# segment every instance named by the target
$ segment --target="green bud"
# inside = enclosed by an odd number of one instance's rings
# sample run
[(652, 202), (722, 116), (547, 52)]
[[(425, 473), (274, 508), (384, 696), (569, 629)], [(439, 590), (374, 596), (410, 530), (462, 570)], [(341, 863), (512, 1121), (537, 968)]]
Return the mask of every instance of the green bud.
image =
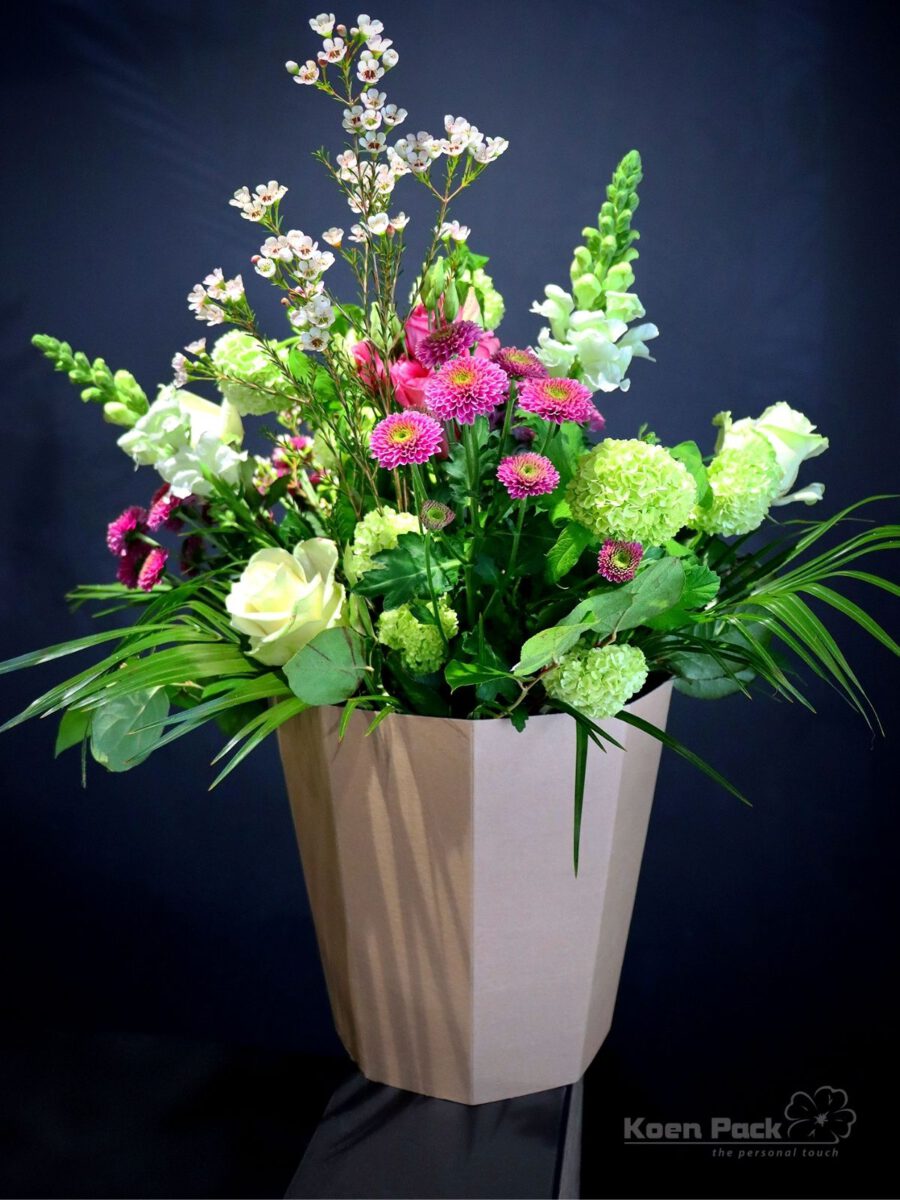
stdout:
[(103, 409), (103, 419), (110, 424), (130, 428), (136, 423), (137, 414), (125, 404), (115, 401), (111, 401), (104, 404)]
[(443, 296), (443, 305), (445, 317), (451, 321), (455, 318), (459, 310), (459, 301), (455, 287), (451, 286), (445, 292)]
[(81, 400), (86, 403), (95, 402), (102, 402), (105, 398), (102, 389), (93, 386), (85, 388), (81, 392)]

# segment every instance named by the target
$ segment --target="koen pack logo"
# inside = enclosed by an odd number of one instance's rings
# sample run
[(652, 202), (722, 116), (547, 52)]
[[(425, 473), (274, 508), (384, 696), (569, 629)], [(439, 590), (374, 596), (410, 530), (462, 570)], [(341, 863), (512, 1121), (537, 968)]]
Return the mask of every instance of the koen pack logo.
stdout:
[(837, 1156), (840, 1143), (848, 1137), (856, 1120), (856, 1113), (848, 1104), (848, 1095), (844, 1089), (822, 1086), (810, 1092), (798, 1091), (794, 1092), (780, 1117), (766, 1117), (753, 1121), (737, 1120), (728, 1116), (714, 1116), (705, 1121), (649, 1121), (644, 1117), (626, 1117), (624, 1121), (624, 1142), (630, 1145), (690, 1145), (712, 1147), (714, 1157), (769, 1157), (788, 1158)]

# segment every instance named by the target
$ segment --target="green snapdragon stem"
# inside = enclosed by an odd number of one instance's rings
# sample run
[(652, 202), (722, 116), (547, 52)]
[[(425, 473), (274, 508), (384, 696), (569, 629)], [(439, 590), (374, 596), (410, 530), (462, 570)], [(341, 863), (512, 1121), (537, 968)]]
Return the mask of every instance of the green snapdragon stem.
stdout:
[(524, 524), (527, 500), (523, 498), (519, 503), (519, 510), (517, 518), (512, 546), (508, 563), (505, 574), (504, 585), (504, 592), (511, 576), (517, 560), (518, 551)]
[(467, 617), (470, 628), (474, 627), (476, 615), (475, 604), (474, 558), (476, 543), (480, 530), (478, 507), (478, 448), (475, 439), (475, 424), (463, 426), (463, 440), (466, 460), (468, 492), (468, 509), (472, 531), (472, 535), (464, 565), (464, 576), (466, 597)]
[(420, 534), (423, 540), (428, 592), (440, 636), (445, 649), (449, 652), (449, 643), (442, 624), (438, 600), (435, 592), (431, 569), (430, 534), (423, 525), (422, 516), (423, 507), (426, 499), (426, 494), (419, 465), (412, 464), (411, 469), (413, 488), (416, 503)]

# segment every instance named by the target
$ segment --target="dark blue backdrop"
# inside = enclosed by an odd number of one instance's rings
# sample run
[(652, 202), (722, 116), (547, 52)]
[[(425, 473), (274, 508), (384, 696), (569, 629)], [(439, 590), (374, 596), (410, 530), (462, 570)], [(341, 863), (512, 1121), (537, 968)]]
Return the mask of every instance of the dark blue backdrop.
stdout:
[[(636, 145), (645, 157), (638, 291), (660, 331), (656, 365), (635, 364), (632, 391), (606, 400), (609, 432), (627, 437), (646, 419), (664, 440), (713, 437), (707, 421), (722, 407), (744, 416), (784, 399), (809, 413), (832, 443), (806, 476), (827, 481), (825, 510), (897, 486), (896, 105), (891, 75), (896, 31), (864, 4), (650, 0), (559, 4), (378, 2), (377, 10), (402, 57), (387, 81), (390, 97), (410, 110), (409, 128), (436, 128), (448, 111), (510, 138), (510, 150), (458, 206), (508, 303), (504, 339), (526, 345), (539, 326), (527, 309), (546, 281), (564, 282), (571, 251), (619, 155)], [(168, 378), (171, 353), (200, 332), (183, 303), (189, 287), (215, 265), (246, 272), (257, 232), (226, 205), (233, 188), (275, 177), (289, 185), (289, 221), (311, 232), (350, 220), (307, 152), (339, 140), (337, 110), (315, 92), (292, 85), (280, 65), (312, 51), (307, 9), (293, 0), (30, 3), (5, 32), (3, 387), (1, 656), (87, 631), (89, 618), (68, 615), (62, 596), (70, 584), (108, 577), (104, 522), (147, 493), (99, 419), (27, 344), (32, 331), (50, 332), (135, 373), (147, 389)], [(675, 704), (671, 729), (752, 794), (749, 812), (672, 756), (664, 757), (614, 1031), (606, 1050), (609, 1128), (635, 1110), (684, 1120), (718, 1112), (769, 1113), (797, 1088), (842, 1085), (873, 1130), (894, 1022), (897, 678), (891, 659), (839, 620), (842, 641), (883, 715), (889, 741), (877, 741), (826, 688), (811, 687), (820, 716), (764, 699)], [(206, 793), (215, 735), (184, 740), (125, 778), (94, 771), (82, 792), (74, 756), (51, 762), (53, 729), (38, 723), (2, 739), (5, 1006), (32, 1019), (110, 1029), (161, 1031), (302, 1049), (335, 1048), (275, 747), (260, 752), (214, 793)], [(3, 680), (2, 709), (8, 715), (56, 676), (52, 670)], [(423, 234), (426, 214), (409, 184), (402, 201)], [(868, 602), (896, 632), (895, 615), (880, 597)]]

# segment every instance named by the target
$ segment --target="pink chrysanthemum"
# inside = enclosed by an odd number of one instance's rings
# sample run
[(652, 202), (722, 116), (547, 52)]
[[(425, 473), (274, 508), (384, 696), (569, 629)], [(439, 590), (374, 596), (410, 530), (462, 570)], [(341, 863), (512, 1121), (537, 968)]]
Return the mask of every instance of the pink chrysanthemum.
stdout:
[(514, 347), (503, 347), (492, 356), (492, 360), (505, 371), (509, 377), (517, 380), (522, 379), (545, 378), (548, 374), (547, 368), (531, 350)]
[(179, 498), (173, 495), (168, 484), (163, 484), (152, 497), (146, 520), (146, 526), (149, 531), (154, 532), (164, 527), (173, 531), (177, 531), (183, 527), (183, 521), (175, 515), (180, 506), (188, 502), (183, 498)]
[(470, 321), (462, 320), (439, 327), (417, 343), (416, 357), (421, 364), (429, 368), (436, 368), (472, 347), (476, 342), (482, 332), (480, 326)]
[(147, 544), (140, 541), (131, 541), (125, 545), (118, 557), (116, 572), (116, 577), (119, 583), (130, 589), (135, 589), (138, 585), (139, 572), (147, 553)]
[(168, 556), (168, 552), (161, 547), (152, 547), (140, 567), (137, 577), (137, 585), (142, 591), (149, 592), (158, 583), (163, 573)]
[(424, 383), (424, 394), (430, 408), (440, 420), (453, 420), (466, 425), (473, 424), (477, 416), (488, 414), (505, 400), (509, 385), (508, 377), (497, 365), (485, 359), (466, 357), (448, 363)]
[(624, 583), (633, 579), (643, 556), (643, 545), (639, 542), (630, 542), (607, 539), (603, 544), (598, 557), (598, 573), (609, 582)]
[(377, 424), (370, 435), (370, 448), (373, 456), (381, 466), (389, 470), (401, 465), (424, 463), (441, 448), (443, 431), (439, 422), (432, 417), (415, 409), (390, 414)]
[(118, 557), (124, 554), (131, 535), (146, 528), (147, 511), (139, 506), (131, 506), (121, 513), (119, 517), (108, 525), (106, 539), (107, 547), (112, 554)]
[(572, 422), (594, 426), (598, 414), (591, 400), (591, 391), (578, 381), (566, 378), (532, 379), (523, 382), (519, 395), (518, 402), (520, 409), (554, 423)]
[(560, 475), (549, 459), (536, 453), (527, 452), (505, 458), (500, 462), (497, 473), (498, 478), (507, 490), (510, 496), (516, 499), (523, 499), (552, 492), (558, 486)]

